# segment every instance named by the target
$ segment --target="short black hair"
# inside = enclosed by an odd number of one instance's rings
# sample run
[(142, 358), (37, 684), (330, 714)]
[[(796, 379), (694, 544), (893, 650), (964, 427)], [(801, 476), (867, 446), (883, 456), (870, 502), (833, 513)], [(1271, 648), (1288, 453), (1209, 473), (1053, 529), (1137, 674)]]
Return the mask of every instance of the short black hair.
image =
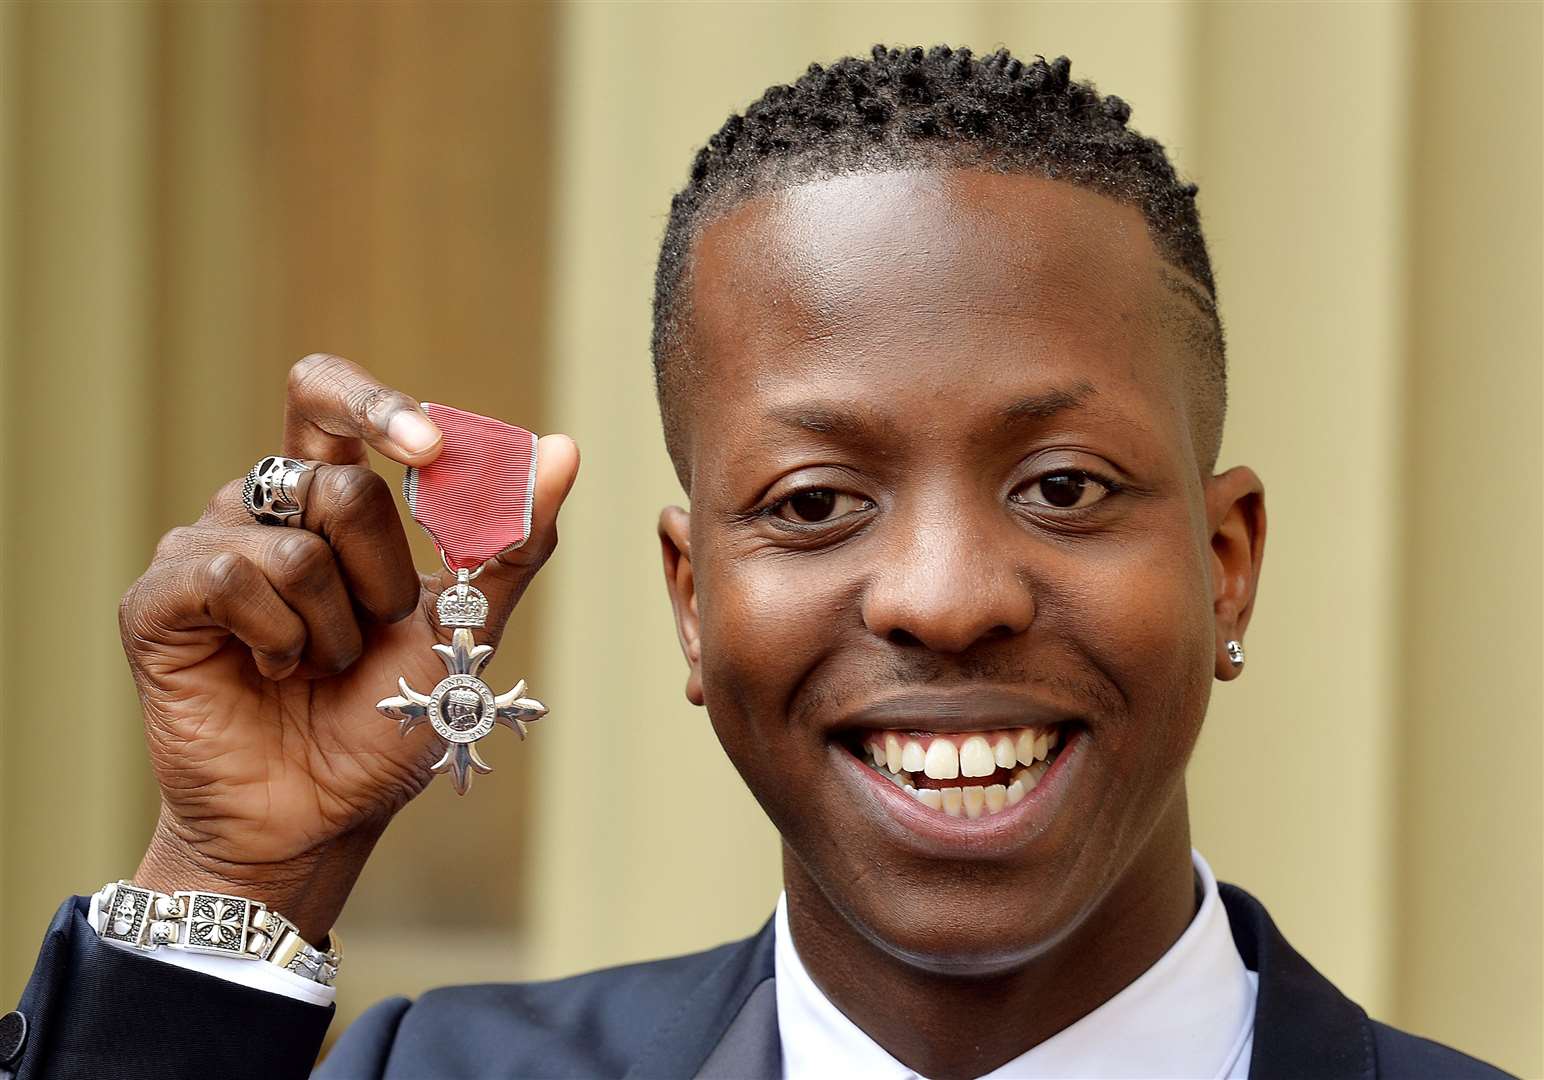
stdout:
[(696, 358), (686, 357), (690, 255), (705, 224), (759, 195), (839, 174), (933, 167), (976, 168), (1005, 173), (1030, 173), (1084, 187), (1140, 209), (1161, 259), (1180, 274), (1165, 274), (1166, 285), (1186, 298), (1179, 333), (1195, 357), (1197, 454), (1208, 473), (1217, 459), (1226, 400), (1225, 346), (1211, 265), (1196, 206), (1197, 185), (1180, 181), (1161, 143), (1126, 126), (1132, 108), (1116, 95), (1101, 95), (1089, 81), (1073, 82), (1066, 56), (1047, 62), (1041, 55), (1026, 64), (1003, 49), (977, 59), (969, 49), (874, 46), (868, 59), (845, 57), (828, 66), (813, 64), (792, 84), (772, 86), (742, 114), (734, 113), (695, 155), (686, 186), (673, 197), (656, 273), (651, 344), (656, 385), (668, 449), (685, 484), (684, 421), (680, 391)]

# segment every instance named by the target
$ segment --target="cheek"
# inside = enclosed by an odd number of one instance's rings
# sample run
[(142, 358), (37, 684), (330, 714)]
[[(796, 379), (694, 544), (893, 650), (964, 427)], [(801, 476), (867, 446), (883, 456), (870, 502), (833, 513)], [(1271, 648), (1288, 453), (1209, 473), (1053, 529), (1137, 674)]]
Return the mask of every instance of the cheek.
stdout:
[(767, 737), (794, 726), (797, 719), (789, 714), (796, 699), (800, 709), (819, 705), (802, 692), (806, 676), (833, 652), (843, 628), (853, 617), (852, 587), (833, 559), (765, 552), (715, 559), (698, 578), (698, 606), (702, 643), (702, 680), (706, 706), (724, 744), (733, 757), (743, 736)]
[(1126, 721), (1108, 733), (1123, 745), (1140, 746), (1143, 753), (1127, 758), (1126, 764), (1138, 772), (1151, 763), (1172, 774), (1187, 760), (1200, 729), (1210, 691), (1213, 639), (1209, 585), (1204, 554), (1194, 544), (1166, 542), (1161, 537), (1185, 538), (1184, 531), (1153, 530), (1151, 543), (1123, 544), (1082, 583), (1076, 603), (1080, 610), (1080, 642), (1092, 661), (1116, 682), (1128, 707)]
[[(842, 628), (851, 617), (849, 587), (818, 560), (758, 553), (719, 559), (698, 576), (698, 606), (702, 647), (701, 674), (704, 701), (713, 729), (728, 758), (781, 834), (801, 849), (817, 842), (818, 827), (810, 809), (818, 804), (828, 747), (819, 727), (799, 720), (822, 707), (821, 695), (809, 676), (837, 651)], [(788, 783), (791, 775), (805, 778), (798, 784)]]

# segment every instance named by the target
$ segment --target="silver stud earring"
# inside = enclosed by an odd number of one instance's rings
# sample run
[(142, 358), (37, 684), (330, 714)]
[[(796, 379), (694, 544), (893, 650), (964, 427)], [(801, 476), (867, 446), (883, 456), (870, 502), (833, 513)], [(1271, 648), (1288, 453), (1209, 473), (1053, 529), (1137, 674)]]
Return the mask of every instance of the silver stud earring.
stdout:
[(1244, 650), (1242, 644), (1237, 640), (1229, 640), (1226, 644), (1226, 649), (1229, 659), (1235, 667), (1242, 667), (1244, 663)]

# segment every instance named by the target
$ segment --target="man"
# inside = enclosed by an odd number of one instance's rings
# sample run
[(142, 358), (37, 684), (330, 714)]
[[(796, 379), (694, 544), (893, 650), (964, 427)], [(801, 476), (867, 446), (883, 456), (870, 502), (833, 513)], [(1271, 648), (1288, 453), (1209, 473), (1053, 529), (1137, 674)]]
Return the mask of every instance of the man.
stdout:
[[(1216, 881), (1190, 846), (1184, 775), (1214, 680), (1238, 677), (1264, 548), (1263, 488), (1247, 467), (1215, 473), (1225, 401), (1223, 341), (1193, 187), (1179, 183), (1160, 146), (1126, 128), (1127, 105), (1070, 80), (1068, 62), (881, 48), (774, 88), (710, 139), (673, 204), (657, 274), (653, 350), (667, 444), (692, 507), (664, 510), (658, 531), (693, 703), (705, 705), (722, 745), (784, 838), (785, 897), (761, 934), (711, 952), (543, 984), (450, 989), (380, 1004), (341, 1038), (320, 1076), (1494, 1076), (1476, 1060), (1372, 1022), (1285, 944), (1256, 900)], [(439, 678), (433, 601), (454, 579), (415, 575), (388, 486), (365, 467), (365, 444), (409, 466), (434, 460), (441, 435), (412, 401), (343, 359), (316, 355), (293, 369), (283, 454), (316, 463), (295, 477), (300, 529), (254, 523), (236, 482), (219, 492), (198, 524), (169, 533), (120, 612), (124, 641), (141, 694), (164, 811), (133, 884), (159, 895), (194, 889), (258, 901), (294, 922), (258, 928), (309, 960), (309, 979), (272, 965), (113, 944), (170, 902), (126, 888), (65, 903), (11, 1027), (18, 1076), (305, 1076), (328, 1023), (328, 935), (376, 838), (429, 778), (438, 744), (367, 721), (384, 687)], [(491, 639), (556, 542), (555, 517), (579, 465), (573, 443), (554, 435), (542, 441), (531, 542), (496, 559), (477, 582), (492, 606)], [(203, 914), (212, 935), (234, 917), (223, 907)]]

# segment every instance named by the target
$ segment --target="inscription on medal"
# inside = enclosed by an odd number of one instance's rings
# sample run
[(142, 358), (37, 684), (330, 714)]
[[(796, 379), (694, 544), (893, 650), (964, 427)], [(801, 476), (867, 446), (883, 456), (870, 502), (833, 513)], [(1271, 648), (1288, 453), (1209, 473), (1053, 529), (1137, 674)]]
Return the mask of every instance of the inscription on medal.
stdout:
[(470, 743), (482, 738), (491, 732), (498, 716), (493, 691), (479, 678), (468, 675), (451, 675), (440, 682), (431, 693), (428, 715), (431, 724), (440, 736), (451, 743)]

